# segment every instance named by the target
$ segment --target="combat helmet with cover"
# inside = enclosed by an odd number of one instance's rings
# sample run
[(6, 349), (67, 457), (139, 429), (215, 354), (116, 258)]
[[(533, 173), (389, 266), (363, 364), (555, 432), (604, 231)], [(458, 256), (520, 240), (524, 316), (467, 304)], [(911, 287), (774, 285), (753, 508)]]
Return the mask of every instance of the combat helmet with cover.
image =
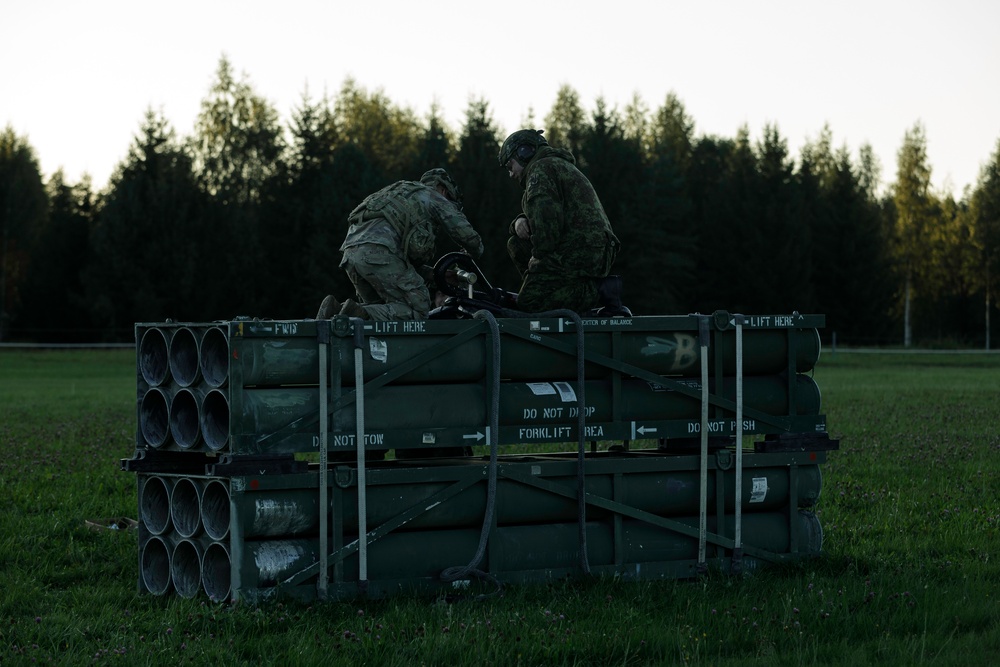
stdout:
[(499, 165), (505, 169), (511, 159), (516, 158), (525, 167), (539, 147), (548, 145), (546, 140), (542, 136), (543, 130), (523, 129), (514, 132), (506, 138), (498, 155)]
[(454, 202), (461, 204), (462, 197), (460, 189), (444, 168), (434, 168), (425, 172), (420, 178), (420, 182), (430, 187), (442, 186), (448, 194), (448, 198)]

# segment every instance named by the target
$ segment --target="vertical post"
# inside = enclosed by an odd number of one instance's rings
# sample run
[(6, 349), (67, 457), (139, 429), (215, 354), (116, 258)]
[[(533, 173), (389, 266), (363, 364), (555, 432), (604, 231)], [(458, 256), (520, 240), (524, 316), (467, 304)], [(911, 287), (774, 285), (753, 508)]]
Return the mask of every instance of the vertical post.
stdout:
[(734, 314), (736, 346), (736, 411), (735, 415), (736, 423), (735, 443), (736, 447), (735, 498), (735, 517), (734, 548), (731, 561), (733, 573), (739, 573), (742, 568), (742, 487), (743, 465), (743, 332), (744, 316), (740, 314)]
[(317, 331), (319, 374), (319, 402), (320, 406), (319, 423), (319, 531), (319, 576), (317, 586), (319, 600), (327, 599), (329, 575), (328, 570), (329, 549), (328, 544), (328, 487), (327, 483), (328, 467), (329, 400), (328, 393), (328, 350), (330, 338), (330, 320), (316, 320)]
[(367, 588), (367, 538), (366, 473), (365, 463), (366, 455), (364, 417), (364, 372), (363, 367), (364, 321), (359, 318), (351, 318), (353, 328), (355, 375), (356, 407), (356, 441), (357, 463), (358, 505), (358, 521), (359, 591), (364, 592)]
[(910, 306), (911, 300), (911, 278), (908, 267), (905, 285), (904, 308), (904, 348), (910, 348), (912, 337), (912, 332), (910, 318), (911, 310)]
[(697, 567), (700, 574), (707, 571), (706, 553), (707, 531), (707, 496), (708, 476), (707, 472), (708, 452), (708, 415), (709, 409), (708, 366), (709, 331), (709, 317), (702, 315), (699, 319), (699, 338), (701, 365), (701, 376), (702, 390), (700, 440), (701, 444), (700, 453), (699, 521), (698, 562)]
[(991, 301), (990, 282), (990, 271), (989, 264), (987, 261), (986, 266), (986, 277), (985, 320), (985, 348), (988, 352), (990, 349), (990, 337), (991, 333), (990, 328), (990, 305)]
[[(3, 342), (4, 331), (4, 327), (6, 319), (6, 302), (5, 298), (6, 290), (6, 261), (8, 242), (8, 235), (7, 228), (10, 223), (11, 216), (10, 211), (10, 195), (8, 196), (8, 203), (7, 220), (3, 227), (2, 246), (0, 249), (0, 342)], [(9, 189), (13, 191), (13, 183)]]

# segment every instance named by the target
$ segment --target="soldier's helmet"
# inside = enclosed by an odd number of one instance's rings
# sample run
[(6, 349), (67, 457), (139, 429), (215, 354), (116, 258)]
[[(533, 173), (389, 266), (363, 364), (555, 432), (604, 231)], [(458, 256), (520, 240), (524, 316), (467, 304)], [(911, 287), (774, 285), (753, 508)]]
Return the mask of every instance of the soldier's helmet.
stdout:
[(457, 203), (461, 203), (461, 192), (454, 180), (450, 176), (444, 168), (434, 168), (425, 172), (420, 178), (420, 182), (431, 187), (435, 187), (441, 185), (448, 193), (448, 198)]
[(515, 157), (524, 167), (533, 158), (539, 146), (548, 145), (546, 140), (542, 136), (543, 130), (523, 129), (515, 132), (508, 136), (501, 147), (498, 157), (500, 166), (506, 168), (509, 161)]

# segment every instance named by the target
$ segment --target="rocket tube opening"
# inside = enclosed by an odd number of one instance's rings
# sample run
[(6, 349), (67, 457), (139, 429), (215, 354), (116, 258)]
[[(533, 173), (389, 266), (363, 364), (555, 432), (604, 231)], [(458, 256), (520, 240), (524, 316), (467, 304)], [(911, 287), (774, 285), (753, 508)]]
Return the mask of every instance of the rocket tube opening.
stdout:
[(143, 395), (140, 406), (139, 417), (139, 423), (140, 431), (146, 443), (152, 447), (159, 448), (166, 442), (168, 433), (169, 411), (167, 395), (162, 388), (152, 388)]
[(221, 542), (213, 542), (206, 548), (202, 561), (202, 582), (204, 589), (211, 600), (218, 602), (225, 602), (229, 597), (231, 589), (231, 561), (229, 552)]
[(182, 540), (175, 547), (172, 555), (170, 567), (172, 583), (175, 591), (182, 597), (190, 599), (198, 595), (201, 590), (201, 556), (198, 545), (190, 540)]
[(229, 439), (230, 413), (228, 400), (224, 392), (214, 388), (206, 395), (202, 405), (202, 433), (206, 444), (212, 451), (219, 451), (226, 445)]
[(200, 434), (199, 420), (199, 411), (196, 396), (192, 390), (185, 388), (177, 392), (170, 403), (169, 420), (170, 432), (178, 446), (184, 449), (190, 449), (198, 443)]
[(176, 382), (183, 387), (191, 386), (199, 377), (199, 345), (194, 331), (189, 327), (177, 329), (170, 343), (169, 350), (169, 363), (170, 369)]
[(165, 479), (161, 477), (150, 477), (143, 483), (140, 498), (140, 511), (141, 519), (146, 528), (154, 535), (160, 535), (166, 532), (171, 527), (170, 510), (170, 490)]
[(165, 595), (169, 590), (171, 585), (170, 562), (170, 554), (168, 546), (162, 538), (154, 536), (143, 546), (140, 561), (140, 565), (142, 581), (147, 590), (154, 595)]
[(168, 355), (168, 345), (165, 332), (158, 328), (150, 328), (143, 335), (140, 342), (138, 354), (138, 363), (140, 372), (144, 380), (151, 386), (157, 386), (167, 381), (169, 372)]
[(225, 333), (219, 327), (212, 327), (207, 330), (201, 342), (200, 351), (200, 364), (202, 376), (207, 383), (215, 388), (225, 385), (228, 379), (229, 367), (229, 345)]
[(171, 493), (170, 502), (170, 516), (176, 531), (181, 537), (188, 538), (195, 536), (201, 528), (201, 510), (198, 489), (194, 481), (187, 477), (177, 480)]
[(201, 506), (202, 521), (206, 534), (214, 540), (222, 540), (228, 536), (230, 529), (230, 498), (228, 489), (226, 484), (218, 480), (211, 480), (204, 489)]

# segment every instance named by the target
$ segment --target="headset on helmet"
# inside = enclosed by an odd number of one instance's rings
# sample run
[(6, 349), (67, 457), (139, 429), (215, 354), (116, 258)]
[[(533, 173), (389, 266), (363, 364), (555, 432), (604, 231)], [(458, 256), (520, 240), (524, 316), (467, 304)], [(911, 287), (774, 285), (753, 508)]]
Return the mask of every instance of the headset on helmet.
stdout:
[(498, 155), (498, 160), (501, 167), (506, 168), (509, 161), (516, 157), (523, 166), (532, 159), (540, 146), (548, 145), (546, 140), (542, 136), (543, 130), (523, 129), (515, 132), (508, 136), (504, 142)]

